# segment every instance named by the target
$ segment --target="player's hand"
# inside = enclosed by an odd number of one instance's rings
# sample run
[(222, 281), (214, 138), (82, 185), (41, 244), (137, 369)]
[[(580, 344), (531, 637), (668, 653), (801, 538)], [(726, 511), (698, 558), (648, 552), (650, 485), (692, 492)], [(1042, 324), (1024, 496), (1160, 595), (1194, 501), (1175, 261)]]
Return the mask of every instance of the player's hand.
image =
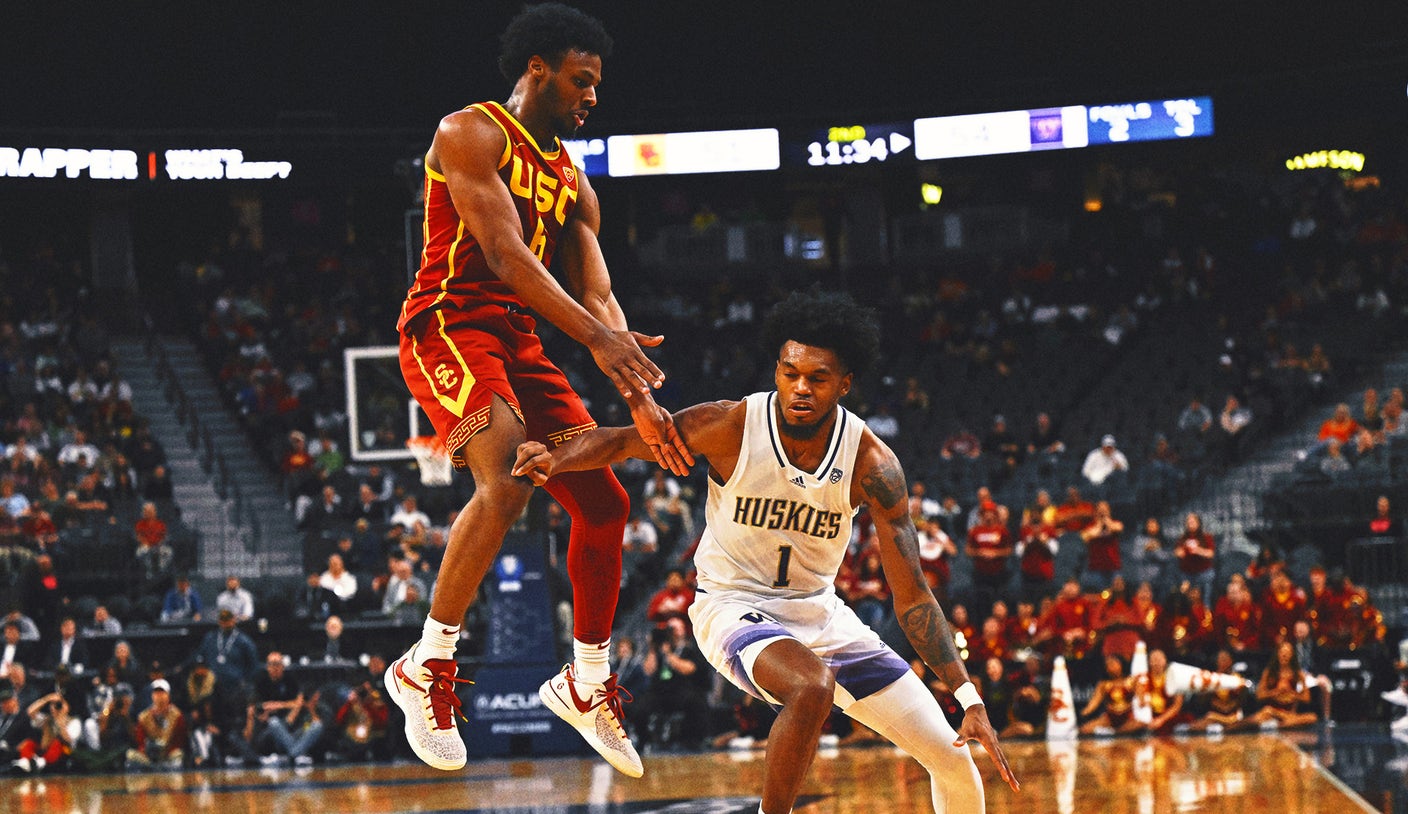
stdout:
[(613, 382), (623, 397), (629, 400), (636, 392), (648, 396), (652, 388), (658, 388), (663, 384), (664, 374), (645, 354), (641, 347), (657, 347), (663, 340), (663, 336), (649, 336), (633, 331), (607, 330), (589, 348), (597, 365)]
[(953, 745), (959, 748), (971, 741), (976, 741), (983, 746), (996, 766), (1002, 779), (1015, 791), (1020, 791), (1020, 784), (1011, 769), (998, 741), (997, 735), (990, 723), (983, 704), (975, 704), (967, 709)]
[(679, 434), (669, 411), (660, 406), (647, 394), (646, 398), (634, 401), (631, 406), (632, 419), (641, 438), (650, 448), (658, 464), (678, 476), (686, 476), (695, 462), (691, 452)]
[(515, 477), (526, 476), (537, 486), (542, 486), (552, 475), (554, 459), (552, 455), (542, 443), (534, 441), (529, 441), (522, 444), (518, 447), (516, 463), (510, 473)]

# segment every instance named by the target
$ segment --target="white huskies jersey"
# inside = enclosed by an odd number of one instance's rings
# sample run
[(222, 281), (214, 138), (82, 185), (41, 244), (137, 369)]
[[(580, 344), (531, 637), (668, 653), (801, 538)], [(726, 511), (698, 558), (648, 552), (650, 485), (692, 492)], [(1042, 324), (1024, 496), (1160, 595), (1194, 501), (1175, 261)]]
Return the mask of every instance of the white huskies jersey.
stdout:
[(706, 527), (695, 555), (698, 583), (706, 591), (736, 590), (773, 597), (813, 595), (834, 590), (834, 580), (846, 552), (855, 511), (850, 502), (852, 472), (866, 424), (840, 406), (827, 450), (817, 471), (802, 471), (788, 462), (780, 441), (776, 415), (776, 392), (750, 394), (746, 399), (746, 417), (738, 461), (729, 481), (721, 486), (711, 476), (706, 507)]

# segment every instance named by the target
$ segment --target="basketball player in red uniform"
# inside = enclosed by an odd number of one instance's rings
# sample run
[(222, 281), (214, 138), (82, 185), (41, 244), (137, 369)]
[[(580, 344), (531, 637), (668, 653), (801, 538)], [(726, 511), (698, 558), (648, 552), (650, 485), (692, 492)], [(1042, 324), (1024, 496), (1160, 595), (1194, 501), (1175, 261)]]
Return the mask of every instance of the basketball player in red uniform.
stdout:
[[(514, 87), (507, 101), (479, 103), (443, 118), (425, 158), (424, 252), (398, 321), (401, 371), (411, 392), (432, 420), (456, 467), (471, 472), (476, 493), (452, 525), (432, 605), (419, 641), (387, 669), (387, 690), (406, 715), (406, 734), (415, 753), (430, 766), (450, 771), (466, 764), (465, 747), (457, 729), (455, 649), (463, 618), (508, 529), (527, 505), (534, 483), (509, 475), (518, 445), (529, 439), (554, 446), (597, 426), (561, 371), (545, 357), (530, 310), (588, 348), (597, 364), (626, 399), (639, 432), (660, 463), (683, 475), (693, 461), (665, 411), (650, 396), (664, 376), (641, 349), (663, 340), (630, 331), (615, 297), (597, 238), (600, 214), (596, 195), (559, 141), (581, 127), (593, 105), (611, 40), (597, 20), (564, 5), (547, 3), (526, 8), (505, 30), (499, 66)], [(539, 690), (546, 706), (573, 725), (618, 771), (639, 777), (642, 765), (622, 726), (616, 683), (606, 660), (620, 583), (622, 539), (629, 509), (626, 493), (608, 468), (556, 476), (545, 486), (573, 518), (567, 565), (574, 588), (574, 660)], [(560, 283), (548, 270), (555, 258), (564, 278)]]

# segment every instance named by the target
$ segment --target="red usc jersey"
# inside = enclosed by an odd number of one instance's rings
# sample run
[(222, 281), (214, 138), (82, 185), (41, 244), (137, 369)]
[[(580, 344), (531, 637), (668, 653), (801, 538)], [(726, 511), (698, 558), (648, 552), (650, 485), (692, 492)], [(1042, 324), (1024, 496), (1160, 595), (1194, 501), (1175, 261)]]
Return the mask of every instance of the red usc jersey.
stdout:
[[(427, 166), (425, 170), (425, 208), (421, 265), (404, 301), (397, 330), (404, 330), (409, 319), (427, 309), (445, 307), (462, 310), (489, 303), (525, 307), (516, 293), (490, 270), (480, 246), (456, 211), (444, 176)], [(505, 133), (506, 143), (497, 171), (512, 195), (520, 221), (524, 242), (545, 266), (549, 266), (564, 224), (574, 211), (581, 181), (570, 157), (558, 139), (545, 151), (510, 113), (496, 102), (484, 102), (466, 108), (489, 117)]]

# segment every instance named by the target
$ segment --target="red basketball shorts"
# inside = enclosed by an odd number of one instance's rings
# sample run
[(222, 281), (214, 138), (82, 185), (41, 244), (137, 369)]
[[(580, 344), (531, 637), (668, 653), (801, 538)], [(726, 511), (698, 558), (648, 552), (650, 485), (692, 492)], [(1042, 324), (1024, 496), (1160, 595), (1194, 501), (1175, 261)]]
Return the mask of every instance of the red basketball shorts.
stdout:
[(459, 453), (466, 441), (489, 424), (492, 397), (497, 394), (511, 406), (523, 422), (527, 438), (553, 446), (597, 426), (562, 372), (545, 356), (540, 339), (533, 333), (536, 322), (531, 316), (499, 305), (483, 305), (468, 311), (436, 309), (422, 313), (409, 322), (400, 338), (400, 365), (405, 382), (443, 440), (457, 468), (466, 466)]

